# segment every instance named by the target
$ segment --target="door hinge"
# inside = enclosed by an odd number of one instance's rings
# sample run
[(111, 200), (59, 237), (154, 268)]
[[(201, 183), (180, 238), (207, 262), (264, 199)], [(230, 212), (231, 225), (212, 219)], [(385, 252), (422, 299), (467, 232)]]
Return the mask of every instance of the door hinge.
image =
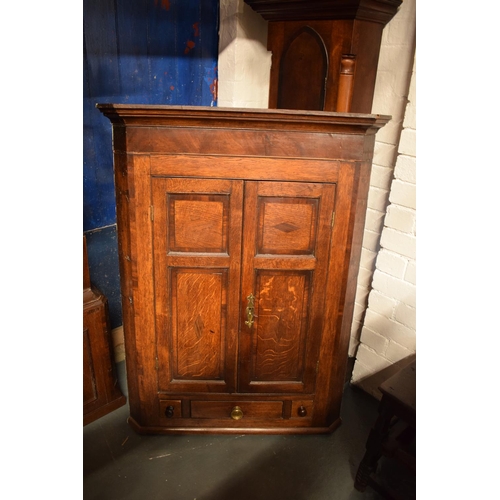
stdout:
[(157, 356), (155, 359), (155, 369), (158, 370), (159, 368), (159, 361)]
[(150, 208), (150, 218), (152, 222), (154, 219), (154, 206), (151, 205)]
[(319, 365), (320, 361), (318, 359), (316, 366), (316, 375), (319, 371)]
[(332, 228), (334, 226), (335, 218), (335, 210), (332, 214), (331, 224)]

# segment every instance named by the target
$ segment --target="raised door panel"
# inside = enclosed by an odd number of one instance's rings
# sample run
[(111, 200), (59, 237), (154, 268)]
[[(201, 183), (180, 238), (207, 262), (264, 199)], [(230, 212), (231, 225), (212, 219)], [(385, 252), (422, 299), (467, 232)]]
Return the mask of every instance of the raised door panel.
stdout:
[(241, 181), (169, 178), (152, 178), (154, 247), (155, 306), (157, 346), (158, 388), (160, 392), (208, 391), (233, 392), (236, 384), (236, 353), (237, 344), (240, 271), (243, 185)]
[(227, 320), (226, 316), (228, 287), (227, 270), (174, 268), (170, 270), (171, 296), (171, 338), (172, 352), (176, 354), (172, 358), (172, 377), (177, 380), (222, 380), (224, 376), (225, 358), (225, 345), (224, 341), (227, 336)]
[(304, 370), (304, 359), (308, 314), (308, 308), (310, 301), (310, 291), (311, 271), (280, 271), (258, 270), (256, 276), (257, 303), (255, 314), (258, 320), (255, 327), (252, 347), (253, 355), (250, 359), (252, 364), (252, 379), (259, 382), (267, 381), (272, 382), (301, 381)]
[(242, 282), (242, 313), (239, 358), (239, 390), (250, 392), (276, 392), (313, 393), (321, 336), (324, 301), (330, 243), (331, 228), (334, 206), (335, 184), (271, 182), (247, 182), (245, 186), (244, 235)]

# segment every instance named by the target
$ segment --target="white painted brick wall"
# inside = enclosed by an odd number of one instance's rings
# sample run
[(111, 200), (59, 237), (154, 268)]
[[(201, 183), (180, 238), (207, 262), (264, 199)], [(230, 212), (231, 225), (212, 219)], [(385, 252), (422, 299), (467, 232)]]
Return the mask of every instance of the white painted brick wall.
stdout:
[(387, 226), (386, 226), (382, 232), (381, 241), (381, 246), (386, 249), (401, 253), (403, 255), (412, 259), (415, 259), (416, 249), (416, 238), (409, 233), (393, 229)]
[[(392, 119), (377, 133), (368, 200), (367, 220), (362, 246), (374, 254), (380, 251), (382, 228), (374, 222), (380, 218), (385, 218), (392, 194), (392, 187), (395, 175), (399, 182), (410, 184), (397, 187), (396, 197), (403, 198), (406, 204), (415, 204), (414, 199), (414, 155), (402, 156), (398, 148), (401, 138), (403, 125), (410, 127), (415, 121), (415, 111), (407, 106), (408, 101), (414, 101), (414, 89), (408, 88), (414, 59), (415, 33), (415, 0), (405, 0), (392, 20), (385, 26), (382, 39), (372, 112), (391, 115)], [(360, 340), (362, 325), (354, 320), (352, 325), (349, 354), (355, 353)], [(357, 306), (366, 309), (371, 285), (366, 288), (358, 284), (356, 299)], [(362, 259), (360, 266), (373, 274), (375, 269), (374, 263), (364, 263)], [(411, 253), (412, 240), (402, 237), (408, 248), (406, 253)], [(395, 230), (402, 230), (401, 224), (390, 226)], [(398, 235), (388, 234), (384, 237), (398, 239)], [(409, 143), (411, 139), (411, 132), (407, 134)], [(390, 217), (396, 217), (395, 212)], [(410, 198), (405, 197), (409, 192)], [(402, 175), (397, 175), (400, 170)], [(379, 212), (377, 217), (374, 212)]]
[(372, 286), (373, 290), (378, 290), (388, 296), (396, 299), (414, 307), (416, 307), (415, 292), (415, 285), (406, 281), (391, 276), (376, 269), (373, 279)]
[(416, 155), (416, 130), (406, 128), (402, 131), (399, 148), (399, 153), (402, 154), (415, 157)]
[(397, 321), (405, 325), (414, 330), (416, 330), (416, 309), (404, 303), (399, 303), (396, 307), (394, 316)]
[[(368, 201), (367, 222), (363, 239), (363, 247), (377, 255), (377, 271), (374, 264), (361, 262), (360, 266), (372, 273), (372, 281), (366, 289), (358, 282), (356, 297), (356, 308), (366, 310), (373, 294), (378, 293), (398, 302), (407, 300), (415, 308), (415, 282), (416, 226), (415, 214), (416, 202), (415, 145), (410, 141), (415, 140), (416, 121), (415, 102), (415, 79), (411, 78), (414, 62), (416, 11), (415, 0), (405, 0), (392, 20), (385, 26), (382, 39), (372, 112), (392, 115), (392, 120), (377, 133)], [(377, 366), (367, 361), (375, 356), (381, 356), (380, 366), (385, 369), (389, 361), (394, 362), (399, 347), (390, 340), (385, 352), (377, 352), (362, 343), (363, 324), (353, 320), (349, 354), (356, 353), (356, 359), (352, 381), (378, 397), (379, 393), (368, 383), (360, 383), (365, 379), (366, 373), (377, 374)], [(369, 211), (378, 212), (384, 221), (385, 229), (378, 231), (375, 222), (379, 218)], [(381, 381), (377, 376), (370, 376), (368, 380), (375, 386)], [(405, 141), (402, 149), (399, 145), (401, 138)], [(364, 284), (367, 275), (363, 270)]]
[[(349, 350), (357, 353), (351, 382), (378, 398), (382, 395), (377, 389), (380, 383), (405, 362), (412, 360), (416, 354), (416, 118), (415, 79), (416, 71), (414, 67), (409, 90), (403, 129), (401, 133), (394, 173), (394, 179), (391, 184), (380, 242), (380, 250), (377, 255), (373, 277), (363, 324), (359, 326), (360, 320), (352, 327), (361, 328), (360, 338), (351, 341), (358, 348)], [(362, 282), (358, 284), (358, 291), (367, 280), (364, 272)], [(357, 317), (362, 317), (362, 307), (357, 307)], [(379, 192), (377, 190), (377, 203), (381, 203)], [(373, 246), (373, 233), (368, 239)]]
[(360, 260), (360, 266), (369, 269), (374, 269), (377, 256), (377, 253), (369, 250), (365, 248), (362, 248)]
[(392, 203), (414, 209), (416, 208), (416, 193), (415, 184), (410, 183), (399, 180), (396, 178), (392, 184), (389, 200)]
[(384, 273), (399, 279), (403, 279), (406, 271), (408, 259), (401, 255), (395, 252), (390, 251), (386, 248), (382, 248), (379, 253), (377, 258), (376, 265), (377, 269)]
[(400, 231), (408, 232), (411, 234), (415, 234), (416, 228), (416, 217), (415, 210), (397, 204), (393, 204), (388, 207), (385, 222), (387, 226)]
[(393, 168), (385, 167), (378, 165), (374, 165), (372, 168), (370, 183), (372, 187), (379, 188), (389, 192), (392, 182), (394, 173)]
[(381, 233), (384, 223), (384, 215), (382, 212), (368, 208), (366, 214), (365, 229), (376, 232), (379, 234)]
[(247, 4), (242, 0), (220, 0), (220, 19), (219, 42), (218, 73), (219, 80), (218, 89), (218, 107), (268, 108), (270, 70), (272, 54), (267, 51), (267, 22)]
[(414, 261), (409, 261), (407, 268), (405, 273), (404, 280), (412, 284), (416, 285), (416, 262)]
[(394, 174), (399, 180), (406, 182), (416, 183), (416, 170), (415, 165), (416, 161), (415, 157), (406, 156), (402, 154), (398, 156)]
[(379, 187), (370, 186), (370, 191), (369, 189), (367, 204), (368, 208), (379, 211), (385, 214), (386, 209), (388, 202), (389, 190), (383, 189), (377, 188)]

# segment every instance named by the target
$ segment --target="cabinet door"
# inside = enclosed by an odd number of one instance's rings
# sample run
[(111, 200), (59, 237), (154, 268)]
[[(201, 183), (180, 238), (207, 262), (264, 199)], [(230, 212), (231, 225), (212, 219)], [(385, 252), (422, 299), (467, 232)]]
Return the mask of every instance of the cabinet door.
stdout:
[(168, 178), (152, 178), (154, 249), (155, 307), (157, 345), (158, 391), (201, 391), (234, 392), (236, 384), (236, 360), (239, 304), (243, 182), (239, 181), (223, 180)]
[[(335, 184), (273, 182), (246, 182), (245, 188), (243, 262), (242, 279), (239, 363), (239, 390), (247, 392), (283, 392), (312, 393), (314, 389), (321, 336), (332, 222), (334, 206)], [(248, 314), (253, 302), (254, 318)]]

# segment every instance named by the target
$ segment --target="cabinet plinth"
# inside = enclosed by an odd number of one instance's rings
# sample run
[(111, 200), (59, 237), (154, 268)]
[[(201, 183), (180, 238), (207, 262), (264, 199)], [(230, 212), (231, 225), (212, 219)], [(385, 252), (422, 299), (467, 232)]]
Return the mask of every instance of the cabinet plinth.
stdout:
[(122, 296), (131, 426), (143, 433), (319, 433), (331, 431), (340, 424), (340, 411), (375, 132), (389, 120), (388, 116), (297, 111), (225, 109), (221, 108), (101, 104), (97, 107), (112, 121)]

